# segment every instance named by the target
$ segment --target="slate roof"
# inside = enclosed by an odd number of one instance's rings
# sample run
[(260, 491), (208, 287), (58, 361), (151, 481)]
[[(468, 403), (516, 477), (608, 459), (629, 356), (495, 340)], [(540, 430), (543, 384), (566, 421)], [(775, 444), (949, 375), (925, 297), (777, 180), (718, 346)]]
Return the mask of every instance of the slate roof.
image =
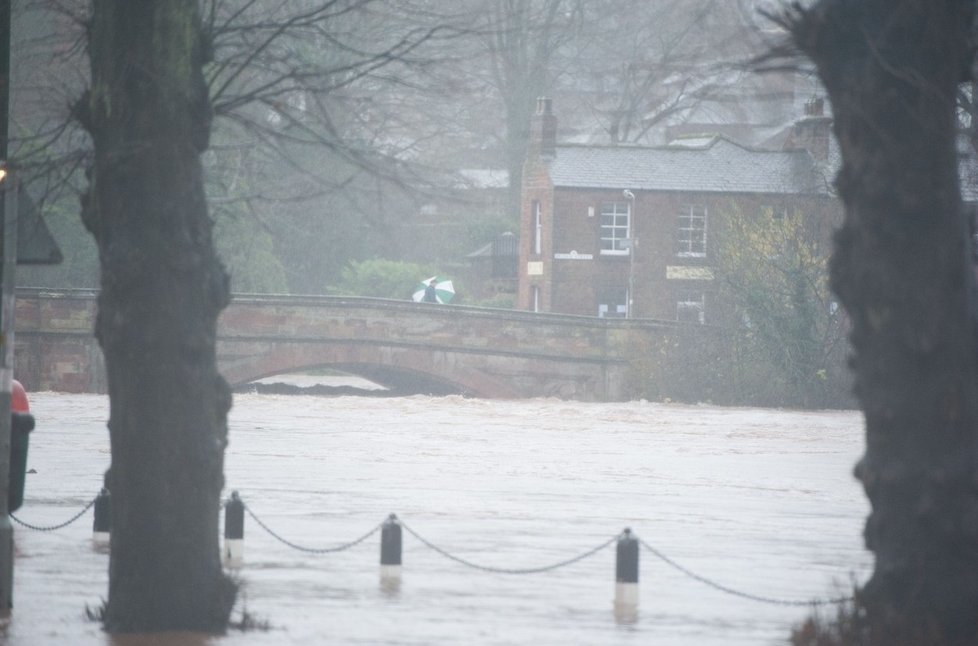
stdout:
[(705, 140), (701, 138), (687, 145), (677, 144), (659, 147), (605, 146), (557, 146), (555, 155), (549, 164), (549, 173), (555, 187), (623, 189), (717, 193), (796, 194), (827, 194), (829, 189), (826, 179), (809, 153), (803, 150), (771, 151), (746, 148), (719, 135)]

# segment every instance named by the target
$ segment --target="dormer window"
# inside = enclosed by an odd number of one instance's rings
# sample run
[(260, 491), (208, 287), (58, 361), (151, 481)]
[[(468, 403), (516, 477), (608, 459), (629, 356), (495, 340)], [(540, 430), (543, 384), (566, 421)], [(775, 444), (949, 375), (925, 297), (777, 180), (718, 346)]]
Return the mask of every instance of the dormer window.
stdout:
[(630, 235), (630, 204), (625, 202), (614, 202), (601, 204), (601, 255), (625, 255), (629, 254), (627, 241)]

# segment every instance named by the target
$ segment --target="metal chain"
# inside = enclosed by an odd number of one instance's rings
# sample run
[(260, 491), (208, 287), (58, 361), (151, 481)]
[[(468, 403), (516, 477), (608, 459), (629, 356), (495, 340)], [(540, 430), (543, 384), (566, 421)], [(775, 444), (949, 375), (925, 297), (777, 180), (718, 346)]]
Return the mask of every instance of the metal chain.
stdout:
[(785, 600), (755, 595), (735, 590), (715, 582), (693, 572), (670, 559), (658, 550), (645, 541), (640, 539), (640, 544), (665, 563), (689, 577), (725, 593), (751, 600), (770, 604), (786, 606), (805, 606), (839, 604), (854, 601), (853, 597), (844, 597), (825, 599), (814, 599), (806, 601)]
[(28, 523), (19, 519), (11, 513), (9, 514), (10, 518), (19, 524), (29, 529), (37, 531), (54, 531), (66, 527), (80, 518), (95, 504), (97, 497), (91, 500), (83, 509), (70, 519), (60, 524), (51, 526), (39, 526)]
[(595, 554), (618, 540), (621, 534), (616, 535), (599, 545), (575, 557), (556, 563), (542, 567), (517, 569), (493, 567), (478, 564), (452, 554), (428, 541), (401, 521), (401, 527), (426, 546), (447, 558), (463, 565), (486, 572), (506, 574), (532, 574), (550, 571), (576, 563)]
[(275, 539), (292, 548), (303, 552), (317, 554), (340, 552), (353, 547), (359, 544), (379, 531), (382, 527), (382, 523), (378, 525), (360, 537), (350, 542), (331, 548), (311, 548), (298, 545), (286, 539), (271, 529), (260, 519), (255, 514), (247, 505), (243, 505), (245, 510), (257, 524)]
[[(401, 520), (401, 527), (424, 545), (445, 557), (460, 564), (486, 572), (504, 574), (531, 574), (552, 571), (576, 563), (596, 554), (621, 538), (622, 533), (617, 534), (606, 541), (583, 553), (571, 558), (545, 566), (530, 568), (504, 568), (482, 565), (453, 554), (427, 540)], [(722, 592), (735, 596), (764, 603), (786, 606), (805, 606), (839, 604), (851, 602), (855, 599), (851, 596), (826, 599), (815, 599), (804, 601), (776, 599), (747, 593), (730, 588), (693, 572), (674, 561), (644, 540), (639, 539), (640, 544), (655, 556), (673, 568), (691, 578)], [(296, 550), (314, 554), (333, 553), (343, 551), (355, 547), (381, 530), (384, 523), (379, 524), (355, 540), (330, 548), (313, 548), (301, 546), (286, 539), (267, 526), (246, 504), (242, 506), (257, 524), (275, 539)], [(11, 513), (10, 518), (25, 528), (37, 531), (53, 531), (64, 528), (81, 518), (96, 502), (96, 496), (82, 510), (65, 522), (50, 526), (39, 526), (22, 521)]]

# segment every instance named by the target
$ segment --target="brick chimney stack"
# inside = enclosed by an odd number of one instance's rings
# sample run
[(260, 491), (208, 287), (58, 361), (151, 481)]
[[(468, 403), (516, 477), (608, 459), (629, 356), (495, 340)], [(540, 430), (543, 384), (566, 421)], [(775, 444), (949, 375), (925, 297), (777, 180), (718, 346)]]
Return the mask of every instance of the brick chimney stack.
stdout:
[(807, 149), (817, 162), (827, 162), (829, 154), (831, 118), (824, 115), (824, 99), (820, 96), (806, 102), (804, 117), (795, 123), (784, 146), (785, 149)]
[(805, 113), (806, 117), (819, 117), (824, 116), (824, 99), (821, 97), (816, 97), (805, 103)]
[(538, 97), (536, 111), (531, 120), (530, 139), (530, 147), (531, 155), (537, 151), (541, 157), (553, 157), (555, 153), (556, 141), (557, 120), (552, 111), (552, 98)]

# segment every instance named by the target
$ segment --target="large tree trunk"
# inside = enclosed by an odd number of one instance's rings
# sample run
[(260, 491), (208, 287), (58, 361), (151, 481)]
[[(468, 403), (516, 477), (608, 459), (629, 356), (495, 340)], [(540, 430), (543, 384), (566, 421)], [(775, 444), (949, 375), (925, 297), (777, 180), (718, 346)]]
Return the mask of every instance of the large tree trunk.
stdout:
[(105, 478), (112, 497), (112, 537), (105, 628), (111, 633), (177, 630), (224, 632), (236, 592), (221, 570), (218, 525), (230, 391), (216, 369), (216, 318), (228, 299), (228, 279), (213, 249), (199, 156), (206, 147), (210, 124), (209, 104), (201, 70), (205, 52), (196, 0), (141, 2), (130, 0), (94, 0), (90, 39), (93, 87), (78, 107), (78, 116), (94, 137), (95, 157), (91, 186), (83, 205), (83, 218), (98, 242), (102, 277), (96, 333), (106, 358), (110, 403), (111, 466)]
[(832, 261), (832, 284), (851, 317), (856, 393), (866, 416), (867, 450), (856, 469), (873, 507), (865, 529), (866, 544), (876, 555), (875, 573), (861, 594), (876, 644), (978, 644), (978, 368), (975, 286), (967, 215), (960, 198), (955, 147), (955, 95), (958, 84), (970, 78), (973, 53), (970, 37), (975, 0), (821, 0), (810, 11), (799, 13), (793, 29), (796, 41), (815, 61), (831, 100), (844, 165), (836, 182), (848, 213)]

